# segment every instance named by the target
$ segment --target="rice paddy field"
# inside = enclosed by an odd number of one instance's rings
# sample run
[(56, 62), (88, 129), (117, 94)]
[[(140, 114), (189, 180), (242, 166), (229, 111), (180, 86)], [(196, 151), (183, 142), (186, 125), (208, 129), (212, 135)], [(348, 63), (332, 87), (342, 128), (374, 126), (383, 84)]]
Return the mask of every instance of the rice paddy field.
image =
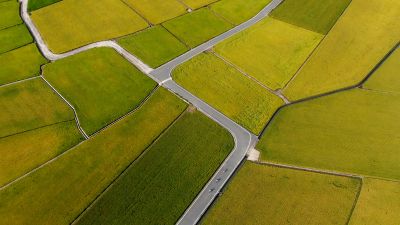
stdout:
[(135, 9), (138, 13), (144, 17), (153, 24), (158, 24), (170, 19), (174, 18), (185, 13), (186, 13), (186, 7), (177, 0), (122, 0), (131, 7)]
[(226, 59), (239, 67), (249, 75), (253, 77), (263, 84), (273, 89), (278, 89), (283, 87), (290, 79), (319, 43), (323, 36), (320, 34), (306, 30), (271, 18), (267, 18), (248, 29), (222, 42), (215, 47), (216, 52)]
[(76, 111), (82, 127), (88, 135), (92, 134), (139, 106), (144, 99), (153, 91), (157, 84), (133, 66), (114, 50), (110, 48), (97, 48), (48, 64), (43, 69), (43, 73), (46, 80), (65, 98), (73, 105)]
[(21, 24), (21, 25), (14, 26), (6, 29), (0, 30), (0, 54), (17, 48), (28, 44), (34, 41), (25, 25)]
[(33, 11), (47, 6), (58, 2), (62, 0), (29, 0), (28, 5), (28, 11)]
[(1, 85), (39, 75), (40, 71), (40, 66), (46, 63), (47, 61), (40, 53), (35, 44), (29, 44), (20, 48), (4, 53), (0, 54), (0, 85)]
[(272, 1), (270, 0), (221, 0), (214, 3), (209, 6), (211, 10), (229, 21), (234, 24), (237, 25), (244, 22), (254, 16), (259, 12), (267, 5)]
[(142, 31), (122, 38), (117, 41), (122, 47), (136, 56), (151, 67), (155, 68), (165, 63), (182, 54), (188, 50), (188, 47), (183, 44), (163, 27), (161, 26), (154, 26)]
[(64, 0), (55, 4), (33, 11), (31, 17), (49, 48), (55, 53), (61, 53), (95, 42), (120, 37), (143, 29), (148, 26), (147, 22), (143, 19), (135, 12), (120, 0), (88, 0), (84, 1), (78, 0)]
[(159, 89), (139, 109), (111, 127), (84, 142), (69, 150), (56, 160), (44, 166), (5, 189), (0, 191), (0, 198), (2, 202), (0, 206), (0, 224), (69, 224), (131, 163), (186, 109), (187, 105), (177, 97), (163, 89)]
[(73, 111), (63, 102), (61, 98), (54, 93), (41, 78), (37, 78), (32, 80), (11, 85), (0, 88), (0, 108), (2, 109), (0, 112), (0, 137), (4, 137), (41, 127), (48, 126), (60, 122), (72, 120), (74, 119)]
[(162, 24), (167, 30), (177, 37), (186, 44), (191, 47), (195, 47), (228, 30), (233, 27), (230, 23), (221, 18), (217, 16), (210, 10), (206, 8), (203, 8), (173, 19), (166, 22)]
[(18, 1), (17, 1), (9, 0), (11, 1), (6, 1), (0, 2), (0, 30), (19, 24), (23, 23), (22, 22), (21, 18), (19, 16), (19, 5)]
[(196, 57), (181, 65), (173, 71), (173, 79), (178, 83), (188, 90), (204, 100), (223, 113), (248, 129), (255, 134), (259, 133), (277, 108), (284, 103), (282, 100), (246, 76), (211, 53), (204, 53)]
[(400, 94), (386, 93), (357, 89), (352, 90), (288, 106), (283, 108), (278, 113), (266, 130), (257, 146), (260, 151), (263, 160), (293, 165), (329, 170), (343, 171), (348, 173), (395, 179), (400, 179), (400, 156), (399, 151), (400, 139), (398, 138), (400, 119), (398, 112), (400, 108)]
[(194, 111), (188, 111), (177, 120), (153, 145), (149, 147), (140, 159), (130, 167), (98, 201), (78, 220), (76, 224), (97, 224), (101, 223), (110, 224), (172, 224), (176, 222), (225, 158), (234, 146), (233, 139), (227, 131), (201, 113)]
[(400, 216), (398, 212), (400, 211), (400, 185), (399, 181), (388, 181), (368, 178), (363, 180), (363, 186), (356, 206), (349, 222), (350, 225), (371, 225), (378, 224), (395, 225), (400, 223)]
[(216, 201), (204, 218), (202, 224), (217, 224), (221, 225), (240, 224), (330, 224), (346, 224), (357, 196), (358, 191), (361, 184), (359, 180), (350, 178), (274, 167), (246, 162), (232, 181), (227, 185), (226, 189), (223, 193)]
[(296, 100), (328, 92), (345, 87), (351, 86), (361, 82), (382, 58), (398, 43), (400, 35), (400, 24), (397, 19), (400, 15), (400, 2), (396, 0), (373, 0), (369, 1), (357, 0), (353, 0), (346, 10), (329, 33), (306, 63), (284, 90), (285, 96), (292, 100)]

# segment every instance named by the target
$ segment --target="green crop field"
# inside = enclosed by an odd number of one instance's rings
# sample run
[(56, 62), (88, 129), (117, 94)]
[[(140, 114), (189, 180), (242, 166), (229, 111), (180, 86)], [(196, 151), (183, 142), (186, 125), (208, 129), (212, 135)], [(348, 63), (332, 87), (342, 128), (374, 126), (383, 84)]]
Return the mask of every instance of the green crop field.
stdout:
[(215, 108), (245, 127), (255, 134), (259, 133), (275, 111), (283, 102), (280, 98), (272, 94), (252, 80), (244, 75), (234, 68), (228, 65), (223, 61), (212, 54), (201, 54), (176, 68), (173, 72), (173, 76), (174, 80), (188, 90), (204, 100)]
[(261, 155), (263, 160), (295, 165), (360, 174), (396, 179), (400, 179), (400, 148), (400, 139), (398, 138), (400, 118), (400, 94), (383, 93), (356, 89), (285, 107), (273, 119), (257, 146), (261, 151)]
[(247, 162), (240, 170), (233, 180), (227, 187), (223, 194), (216, 202), (209, 212), (205, 217), (203, 224), (216, 224), (220, 225), (243, 224), (302, 224), (315, 225), (320, 224), (329, 225), (346, 224), (349, 215), (358, 192), (360, 181), (356, 179), (280, 168), (271, 167)]
[(76, 122), (72, 120), (40, 128), (3, 138), (0, 138), (0, 187), (37, 167), (75, 145), (83, 139), (76, 126)]
[(305, 65), (288, 85), (284, 92), (289, 99), (295, 100), (327, 92), (356, 84), (362, 80), (387, 53), (391, 49), (395, 46), (399, 40), (400, 34), (400, 23), (398, 22), (400, 7), (400, 1), (396, 0), (353, 0), (345, 12)]
[(156, 141), (136, 163), (132, 165), (120, 179), (109, 190), (82, 218), (77, 224), (85, 225), (92, 224), (173, 224), (177, 221), (234, 146), (233, 139), (228, 132), (204, 115), (198, 112), (186, 112), (160, 139)]
[(53, 52), (58, 53), (65, 52), (90, 43), (118, 37), (138, 31), (147, 27), (148, 25), (141, 17), (121, 1), (111, 0), (63, 0), (58, 3), (32, 12), (32, 19), (37, 27), (47, 45)]
[(183, 2), (187, 5), (192, 9), (196, 9), (207, 5), (217, 1), (219, 0), (182, 0), (182, 2)]
[(271, 13), (271, 16), (280, 20), (323, 34), (327, 34), (332, 27), (347, 7), (350, 4), (351, 0), (327, 0), (323, 1), (319, 0), (285, 0), (282, 4)]
[(186, 7), (177, 0), (122, 0), (131, 7), (135, 9), (139, 14), (143, 16), (149, 21), (153, 24), (158, 24), (170, 19), (174, 18), (185, 13), (186, 13)]
[(186, 46), (178, 40), (170, 33), (166, 29), (161, 26), (155, 26), (145, 30), (122, 38), (118, 40), (119, 44), (128, 51), (132, 53), (153, 68), (157, 67), (182, 54), (188, 50)]
[(248, 29), (224, 41), (216, 46), (215, 51), (231, 62), (238, 66), (247, 73), (265, 85), (273, 89), (278, 89), (283, 87), (296, 72), (318, 44), (323, 36), (320, 34), (303, 29), (271, 18), (267, 18)]
[(40, 66), (48, 61), (40, 54), (35, 44), (30, 44), (20, 48), (1, 54), (0, 55), (0, 85), (20, 80), (38, 75), (40, 71)]
[(28, 11), (33, 11), (44, 7), (55, 3), (60, 1), (62, 0), (29, 0), (28, 3)]
[(369, 78), (367, 82), (363, 85), (365, 88), (377, 90), (395, 92), (400, 93), (400, 81), (399, 77), (400, 65), (400, 51), (398, 47), (384, 63), (374, 74), (373, 76)]
[(61, 98), (57, 95), (46, 85), (44, 81), (39, 78), (36, 79), (0, 88), (0, 125), (0, 137), (3, 137), (22, 132), (44, 126), (47, 126), (55, 123), (74, 119), (73, 111), (63, 102)]
[(23, 25), (19, 25), (11, 27), (6, 29), (0, 30), (0, 54), (14, 49), (25, 45), (29, 43), (33, 42), (33, 40), (28, 30), (25, 25), (21, 24)]
[(222, 16), (224, 18), (233, 23), (237, 25), (244, 22), (248, 20), (259, 12), (267, 5), (272, 1), (270, 0), (220, 0), (220, 1), (210, 5), (211, 10)]
[(205, 42), (231, 28), (232, 28), (232, 25), (220, 18), (216, 16), (213, 12), (206, 8), (202, 8), (193, 12), (163, 23), (163, 26), (172, 33), (185, 43), (191, 47), (194, 47)]
[(82, 127), (87, 134), (93, 134), (98, 130), (134, 109), (150, 94), (157, 84), (142, 73), (111, 48), (96, 48), (43, 66), (43, 72), (44, 76), (60, 94), (70, 102), (75, 108)]
[(350, 220), (349, 225), (374, 225), (379, 224), (392, 225), (396, 225), (400, 224), (400, 183), (393, 181), (387, 181), (367, 178), (363, 180), (363, 185), (360, 196), (358, 200), (357, 204)]
[(139, 109), (111, 127), (70, 150), (56, 160), (50, 163), (8, 187), (0, 191), (0, 224), (70, 224), (127, 166), (138, 157), (143, 150), (184, 111), (187, 105), (177, 97), (163, 89), (158, 89), (156, 93)]
[(19, 5), (18, 1), (13, 0), (9, 0), (11, 1), (0, 2), (0, 30), (9, 27), (22, 23), (22, 21), (19, 15)]

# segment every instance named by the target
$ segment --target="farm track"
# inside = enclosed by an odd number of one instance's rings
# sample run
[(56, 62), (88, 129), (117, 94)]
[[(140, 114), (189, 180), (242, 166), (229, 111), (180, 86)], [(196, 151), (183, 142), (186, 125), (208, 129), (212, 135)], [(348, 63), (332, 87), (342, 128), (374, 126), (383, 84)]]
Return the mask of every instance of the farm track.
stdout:
[[(23, 20), (32, 34), (40, 51), (45, 57), (51, 61), (55, 61), (61, 59), (98, 47), (107, 47), (112, 48), (140, 70), (159, 84), (182, 98), (196, 107), (200, 111), (225, 128), (232, 134), (235, 142), (235, 147), (206, 185), (203, 188), (196, 198), (177, 222), (177, 224), (195, 224), (197, 223), (241, 163), (249, 149), (255, 146), (259, 138), (245, 129), (200, 99), (189, 92), (172, 80), (171, 74), (174, 68), (201, 53), (211, 48), (220, 42), (232, 36), (253, 25), (267, 16), (276, 7), (284, 0), (273, 0), (255, 16), (249, 20), (202, 44), (194, 48), (161, 66), (155, 69), (151, 68), (136, 57), (125, 50), (113, 40), (102, 41), (94, 43), (60, 54), (55, 54), (50, 51), (32, 21), (27, 10), (28, 0), (20, 0), (21, 4), (20, 12)], [(34, 171), (32, 171), (17, 179), (18, 180), (28, 175)], [(57, 157), (50, 161), (56, 161)], [(314, 98), (321, 97), (316, 95)], [(337, 91), (343, 91), (343, 89)], [(327, 93), (326, 95), (333, 93)]]

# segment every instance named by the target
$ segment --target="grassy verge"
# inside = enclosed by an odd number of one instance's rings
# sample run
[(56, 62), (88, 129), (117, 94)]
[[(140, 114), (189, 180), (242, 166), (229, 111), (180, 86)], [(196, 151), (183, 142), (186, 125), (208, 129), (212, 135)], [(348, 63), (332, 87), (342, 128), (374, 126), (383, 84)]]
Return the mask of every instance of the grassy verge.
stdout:
[(174, 18), (185, 13), (186, 13), (186, 7), (177, 0), (122, 0), (128, 5), (136, 10), (149, 21), (153, 24), (158, 24), (170, 19)]
[(284, 92), (288, 98), (295, 100), (324, 93), (356, 84), (362, 80), (399, 40), (400, 32), (400, 24), (397, 19), (400, 11), (400, 1), (394, 0), (373, 0), (369, 1), (359, 0), (353, 0), (343, 15), (317, 49), (297, 75), (288, 85)]
[(0, 152), (1, 156), (0, 161), (0, 187), (11, 181), (19, 177), (58, 155), (83, 140), (83, 138), (77, 128), (74, 120), (72, 120), (36, 129), (4, 138), (0, 138)]
[(0, 85), (20, 80), (39, 75), (40, 71), (40, 66), (48, 61), (41, 55), (35, 44), (30, 44), (6, 53), (0, 54)]
[(117, 41), (121, 46), (127, 50), (132, 53), (150, 66), (155, 68), (171, 60), (187, 51), (188, 49), (185, 45), (178, 40), (164, 28), (161, 26), (155, 26), (145, 30), (122, 38)]
[(282, 109), (271, 122), (257, 146), (262, 151), (262, 159), (275, 162), (331, 170), (343, 171), (348, 173), (352, 173), (396, 179), (400, 179), (400, 148), (400, 139), (398, 138), (400, 118), (399, 114), (400, 106), (400, 94), (385, 94), (377, 92), (356, 89), (293, 105)]
[(181, 0), (192, 9), (196, 9), (210, 4), (219, 0)]
[(222, 19), (218, 17), (212, 12), (208, 9), (204, 8), (163, 23), (163, 26), (176, 36), (181, 40), (191, 47), (194, 47), (224, 32), (233, 27), (229, 23)]
[(254, 133), (258, 134), (275, 111), (283, 102), (280, 98), (270, 93), (261, 86), (236, 70), (236, 69), (228, 65), (223, 61), (212, 54), (205, 54), (203, 53), (176, 68), (173, 73), (173, 77), (175, 81), (197, 96), (201, 98), (221, 112), (228, 116)]
[(73, 105), (77, 112), (78, 117), (84, 130), (89, 134), (93, 134), (98, 130), (134, 109), (146, 98), (157, 85), (154, 81), (142, 73), (111, 48), (96, 48), (46, 65), (43, 70), (44, 77)]
[(363, 85), (365, 88), (377, 90), (395, 92), (400, 93), (400, 82), (398, 74), (400, 70), (400, 49), (398, 48), (378, 69), (374, 74), (374, 75), (369, 78), (367, 82)]
[(6, 28), (19, 24), (23, 22), (20, 17), (19, 14), (19, 3), (18, 1), (10, 0), (11, 1), (0, 2), (0, 30)]
[(323, 1), (317, 0), (285, 0), (282, 4), (271, 13), (271, 16), (280, 20), (323, 34), (327, 34), (332, 27), (347, 7), (350, 4), (351, 0), (327, 0)]
[(120, 179), (109, 190), (82, 218), (77, 224), (97, 224), (101, 223), (110, 224), (174, 224), (180, 217), (234, 146), (233, 139), (228, 132), (200, 112), (186, 112), (155, 144), (150, 147), (139, 161), (132, 165)]
[(238, 224), (323, 224), (328, 225), (345, 224), (349, 215), (356, 197), (360, 181), (356, 179), (280, 168), (271, 167), (247, 162), (240, 170), (233, 180), (228, 186), (221, 197), (216, 201), (215, 205), (206, 216), (203, 224), (217, 224), (221, 225)]
[(363, 184), (362, 190), (355, 209), (352, 215), (349, 225), (371, 225), (380, 224), (393, 225), (400, 224), (400, 216), (398, 212), (400, 211), (400, 183), (398, 182), (372, 179), (366, 178), (368, 179), (364, 179)]
[(149, 146), (156, 137), (173, 122), (178, 115), (186, 108), (186, 104), (165, 89), (158, 89), (156, 93), (139, 109), (111, 127), (72, 149), (53, 162), (43, 167), (0, 192), (0, 224), (70, 224), (109, 184), (113, 180), (135, 159), (139, 156), (142, 151)]
[(33, 11), (31, 17), (49, 48), (56, 53), (61, 53), (95, 42), (115, 38), (141, 30), (149, 26), (142, 18), (121, 1), (109, 0), (84, 0), (63, 0), (56, 4)]
[(223, 17), (229, 21), (237, 25), (244, 22), (248, 20), (259, 12), (267, 5), (272, 1), (270, 0), (222, 0), (210, 5), (211, 10), (215, 12)]
[(42, 8), (55, 3), (60, 1), (62, 0), (29, 0), (28, 5), (28, 10), (29, 12), (32, 11)]
[(317, 33), (313, 32), (270, 18), (266, 18), (250, 28), (226, 40), (216, 46), (215, 50), (225, 58), (241, 68), (247, 73), (252, 76), (265, 85), (273, 89), (278, 89), (283, 87), (291, 78), (321, 40), (323, 36)]
[(43, 80), (39, 79), (32, 80), (0, 88), (0, 108), (2, 109), (0, 112), (0, 137), (2, 137), (29, 130), (59, 122), (74, 119), (74, 115), (71, 109), (47, 86)]
[(34, 41), (30, 34), (28, 30), (24, 24), (20, 25), (15, 26), (2, 30), (0, 30), (0, 54), (17, 48), (25, 45)]

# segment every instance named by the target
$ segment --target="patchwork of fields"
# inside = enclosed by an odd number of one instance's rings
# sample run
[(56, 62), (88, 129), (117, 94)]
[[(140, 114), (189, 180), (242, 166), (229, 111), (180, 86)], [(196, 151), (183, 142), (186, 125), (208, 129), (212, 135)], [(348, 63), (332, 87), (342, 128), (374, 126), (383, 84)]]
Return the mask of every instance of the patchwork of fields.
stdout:
[[(203, 208), (191, 212), (192, 221), (205, 224), (339, 224), (363, 225), (374, 224), (400, 225), (400, 115), (400, 52), (399, 48), (400, 34), (400, 1), (394, 0), (225, 0), (23, 0), (27, 5), (28, 14), (50, 51), (55, 54), (64, 53), (93, 43), (107, 40), (119, 47), (88, 47), (78, 53), (61, 55), (55, 60), (47, 60), (41, 44), (36, 43), (38, 34), (21, 19), (21, 2), (14, 0), (0, 0), (0, 224), (176, 224), (198, 201)], [(235, 125), (249, 138), (244, 146), (236, 130), (199, 104), (201, 100), (224, 115), (224, 119)], [(279, 5), (262, 19), (252, 21), (248, 28), (235, 32), (236, 26), (248, 21), (269, 4)], [(254, 145), (249, 158), (236, 167), (226, 162), (235, 157), (242, 161), (238, 148), (247, 149)], [(161, 82), (141, 66), (168, 71), (172, 71), (168, 79)], [(194, 100), (170, 87), (167, 82), (175, 82), (199, 99)], [(204, 49), (208, 41), (227, 31), (232, 35)], [(234, 176), (226, 184), (222, 174), (230, 171)], [(223, 189), (215, 188), (216, 184), (225, 185)], [(180, 61), (171, 68), (169, 64)]]

